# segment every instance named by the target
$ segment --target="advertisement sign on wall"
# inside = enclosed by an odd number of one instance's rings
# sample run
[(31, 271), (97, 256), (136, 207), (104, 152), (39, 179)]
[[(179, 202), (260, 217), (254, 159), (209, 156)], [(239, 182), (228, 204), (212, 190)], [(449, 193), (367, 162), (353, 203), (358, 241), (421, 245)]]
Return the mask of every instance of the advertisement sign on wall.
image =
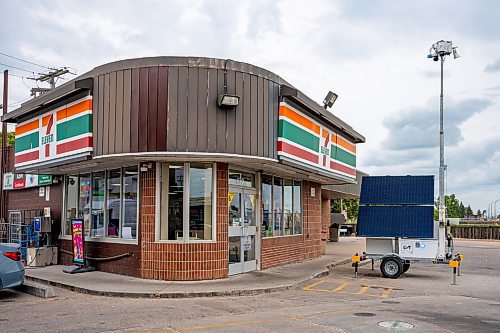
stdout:
[(15, 130), (15, 168), (44, 164), (48, 162), (61, 161), (72, 157), (90, 154), (92, 150), (92, 96), (87, 96), (40, 115), (33, 119), (17, 124)]
[(356, 179), (356, 147), (354, 143), (329, 128), (309, 117), (292, 106), (281, 101), (279, 113), (278, 144), (277, 148), (280, 158), (287, 158), (297, 162), (314, 170), (318, 170), (335, 176), (335, 174), (344, 176), (352, 179)]
[(22, 189), (41, 186), (50, 185), (52, 184), (52, 175), (23, 174), (5, 173), (4, 178), (3, 190), (13, 190)]
[(72, 232), (72, 236), (73, 258), (73, 262), (79, 264), (84, 264), (84, 246), (83, 223), (82, 219), (71, 219)]

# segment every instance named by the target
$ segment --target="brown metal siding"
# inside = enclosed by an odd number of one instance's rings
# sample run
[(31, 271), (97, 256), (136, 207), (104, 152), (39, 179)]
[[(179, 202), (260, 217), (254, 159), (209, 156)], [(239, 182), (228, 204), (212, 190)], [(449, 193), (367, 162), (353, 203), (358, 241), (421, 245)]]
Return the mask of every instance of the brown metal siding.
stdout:
[(94, 82), (94, 148), (96, 156), (121, 153), (148, 152), (164, 151), (224, 153), (258, 156), (276, 158), (276, 153), (279, 99), (279, 84), (254, 74), (231, 70), (227, 72), (227, 93), (240, 96), (240, 103), (236, 108), (222, 109), (216, 105), (217, 95), (224, 93), (224, 69), (180, 66), (153, 66), (130, 69), (123, 69), (99, 75)]

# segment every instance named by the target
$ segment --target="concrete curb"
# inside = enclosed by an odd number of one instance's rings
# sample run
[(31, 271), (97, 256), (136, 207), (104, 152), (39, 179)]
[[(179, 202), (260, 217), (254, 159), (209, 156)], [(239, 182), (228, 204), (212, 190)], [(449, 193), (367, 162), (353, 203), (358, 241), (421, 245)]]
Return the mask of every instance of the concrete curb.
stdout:
[(95, 290), (54, 281), (47, 280), (30, 276), (26, 276), (26, 279), (31, 281), (65, 289), (75, 292), (97, 296), (132, 298), (188, 298), (211, 297), (234, 296), (251, 296), (288, 290), (295, 286), (312, 279), (327, 276), (331, 268), (350, 262), (350, 258), (349, 258), (327, 265), (324, 270), (303, 280), (289, 284), (270, 287), (251, 289), (230, 290), (212, 291), (180, 292), (127, 292), (107, 291)]
[[(15, 289), (15, 290), (32, 295), (37, 297), (44, 298), (51, 298), (57, 296), (57, 295), (53, 288), (49, 286), (45, 285), (41, 285), (31, 282), (32, 281), (25, 281), (24, 284), (16, 288)], [(29, 277), (25, 277), (28, 279), (29, 280)]]

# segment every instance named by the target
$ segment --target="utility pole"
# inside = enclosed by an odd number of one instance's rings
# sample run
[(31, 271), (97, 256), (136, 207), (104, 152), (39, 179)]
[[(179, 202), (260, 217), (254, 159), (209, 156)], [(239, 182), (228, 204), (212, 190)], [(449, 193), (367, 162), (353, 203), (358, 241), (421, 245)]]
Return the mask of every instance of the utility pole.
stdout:
[(43, 74), (37, 78), (30, 78), (36, 80), (36, 81), (47, 82), (50, 84), (50, 89), (54, 89), (55, 87), (55, 78), (56, 78), (63, 75), (70, 72), (69, 71), (66, 67), (61, 68), (53, 70), (46, 74)]
[[(1, 195), (0, 202), (0, 221), (6, 221), (6, 206), (7, 208), (6, 192), (3, 188), (4, 176), (6, 170), (7, 164), (7, 126), (6, 122), (2, 122), (2, 137), (0, 169), (0, 191)], [(4, 73), (3, 98), (3, 103), (2, 107), (4, 116), (7, 113), (8, 103), (8, 70), (5, 70)]]

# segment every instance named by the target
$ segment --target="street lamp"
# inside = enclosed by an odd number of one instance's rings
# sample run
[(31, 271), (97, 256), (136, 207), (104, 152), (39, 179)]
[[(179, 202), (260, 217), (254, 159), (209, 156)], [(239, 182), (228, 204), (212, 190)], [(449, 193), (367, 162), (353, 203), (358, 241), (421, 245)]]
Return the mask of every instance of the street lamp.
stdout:
[(444, 185), (444, 173), (445, 169), (444, 160), (444, 136), (443, 113), (443, 67), (446, 56), (453, 54), (455, 59), (459, 57), (459, 55), (451, 41), (447, 41), (441, 40), (432, 45), (430, 49), (429, 54), (427, 57), (436, 61), (441, 60), (441, 83), (440, 106), (440, 155), (439, 178), (439, 219), (440, 225), (445, 225), (445, 210)]

